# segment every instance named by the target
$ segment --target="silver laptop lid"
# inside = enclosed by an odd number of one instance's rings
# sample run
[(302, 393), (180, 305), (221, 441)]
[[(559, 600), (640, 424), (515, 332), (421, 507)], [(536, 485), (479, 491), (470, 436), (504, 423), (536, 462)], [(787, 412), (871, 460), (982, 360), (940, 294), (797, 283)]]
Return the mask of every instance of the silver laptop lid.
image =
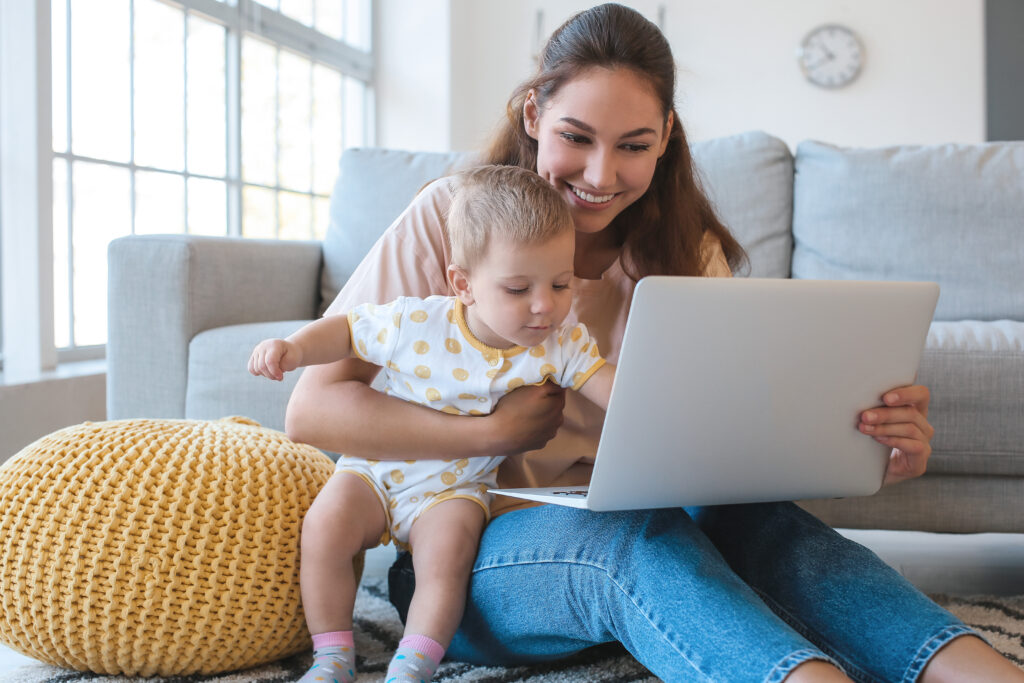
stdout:
[(826, 281), (776, 279), (647, 277), (636, 286), (588, 497), (590, 509), (604, 510), (868, 495), (880, 488), (889, 450), (856, 429), (859, 412), (880, 403), (881, 394), (893, 388), (913, 383), (939, 293), (935, 283)]

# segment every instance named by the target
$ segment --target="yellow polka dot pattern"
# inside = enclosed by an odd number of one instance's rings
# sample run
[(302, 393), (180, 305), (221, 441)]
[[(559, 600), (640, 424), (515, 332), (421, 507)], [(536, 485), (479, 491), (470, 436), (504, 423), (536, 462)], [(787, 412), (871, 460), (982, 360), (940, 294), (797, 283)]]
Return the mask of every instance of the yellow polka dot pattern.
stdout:
[(303, 515), (334, 470), (332, 461), (315, 448), (290, 441), (286, 436), (240, 417), (214, 421), (176, 420), (129, 420), (80, 424), (41, 438), (0, 466), (0, 642), (49, 664), (103, 674), (135, 676), (182, 676), (217, 673), (251, 667), (300, 652), (310, 646), (298, 593), (299, 535)]

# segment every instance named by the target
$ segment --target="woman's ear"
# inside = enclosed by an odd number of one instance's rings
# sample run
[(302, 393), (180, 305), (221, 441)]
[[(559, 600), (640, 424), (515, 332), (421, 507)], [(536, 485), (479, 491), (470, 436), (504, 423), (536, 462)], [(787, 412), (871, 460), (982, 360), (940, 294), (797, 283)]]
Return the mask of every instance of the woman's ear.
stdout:
[(661, 158), (665, 153), (674, 123), (674, 111), (670, 110), (666, 119), (665, 127), (664, 127), (662, 139), (660, 143), (660, 150), (658, 154), (658, 158)]
[(447, 268), (447, 277), (452, 288), (464, 306), (468, 306), (474, 303), (471, 286), (467, 271), (460, 266), (454, 264), (450, 264)]
[(527, 134), (532, 138), (536, 140), (538, 136), (538, 124), (540, 113), (537, 103), (535, 90), (531, 89), (527, 94), (523, 106), (523, 111), (524, 127)]

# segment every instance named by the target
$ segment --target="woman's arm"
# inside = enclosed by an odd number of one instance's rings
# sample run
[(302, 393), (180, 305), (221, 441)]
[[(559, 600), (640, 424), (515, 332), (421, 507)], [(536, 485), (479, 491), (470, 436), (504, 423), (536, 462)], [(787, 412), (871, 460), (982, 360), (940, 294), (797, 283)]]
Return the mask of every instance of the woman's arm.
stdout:
[(547, 382), (544, 386), (521, 387), (502, 398), (491, 415), (475, 417), (451, 415), (380, 393), (368, 386), (380, 368), (357, 359), (348, 359), (327, 365), (310, 366), (300, 377), (287, 407), (286, 432), (290, 438), (333, 452), (385, 460), (441, 459), (486, 456), (505, 456), (542, 447), (555, 435), (563, 420), (564, 390)]
[(924, 475), (931, 452), (930, 442), (936, 432), (927, 419), (930, 393), (926, 386), (913, 385), (892, 390), (883, 396), (884, 406), (870, 409), (861, 413), (859, 427), (860, 431), (873, 437), (876, 441), (893, 448), (887, 467), (883, 486)]

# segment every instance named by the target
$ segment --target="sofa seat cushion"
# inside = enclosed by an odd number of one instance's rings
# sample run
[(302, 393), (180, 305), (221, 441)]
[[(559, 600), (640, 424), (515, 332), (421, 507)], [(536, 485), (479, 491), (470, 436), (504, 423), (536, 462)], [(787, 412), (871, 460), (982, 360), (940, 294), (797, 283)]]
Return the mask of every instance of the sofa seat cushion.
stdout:
[(935, 322), (931, 327), (918, 379), (931, 389), (931, 407), (929, 418), (936, 431), (928, 470), (934, 473), (1024, 476), (1024, 323), (1004, 320), (993, 322), (966, 321), (958, 322)]
[(215, 421), (163, 420), (126, 420), (82, 424), (60, 430), (31, 444), (0, 466), (0, 640), (14, 649), (54, 665), (105, 674), (179, 676), (220, 673), (254, 666), (309, 649), (310, 642), (299, 600), (299, 534), (304, 513), (335, 470), (332, 461), (313, 447), (290, 442), (284, 435), (239, 417)]
[(922, 280), (939, 282), (941, 289), (935, 320), (1024, 320), (1024, 287), (1019, 286), (1024, 267), (1022, 212), (1024, 205), (1024, 143), (890, 147), (877, 149), (845, 149), (813, 141), (798, 145), (795, 163), (793, 234), (795, 241), (791, 276), (810, 279)]
[(185, 417), (189, 419), (216, 419), (225, 415), (245, 415), (271, 429), (284, 430), (285, 408), (300, 372), (287, 373), (283, 381), (277, 382), (253, 376), (247, 371), (247, 362), (255, 345), (262, 340), (271, 337), (282, 338), (292, 334), (310, 320), (294, 320), (233, 325), (210, 329), (198, 334), (190, 341), (188, 349), (188, 376), (185, 407)]

